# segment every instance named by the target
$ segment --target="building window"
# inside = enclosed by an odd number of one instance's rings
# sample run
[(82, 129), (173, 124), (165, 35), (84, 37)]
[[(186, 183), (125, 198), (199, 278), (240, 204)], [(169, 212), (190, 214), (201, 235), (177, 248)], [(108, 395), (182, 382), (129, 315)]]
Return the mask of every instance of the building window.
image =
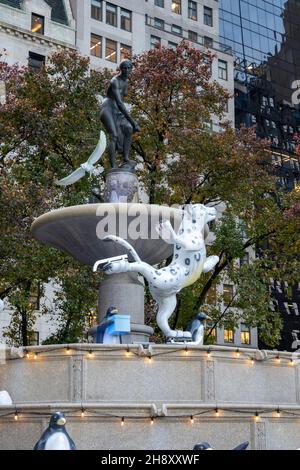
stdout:
[(37, 33), (43, 35), (44, 35), (44, 17), (36, 14), (34, 13), (32, 13), (31, 24), (31, 30), (33, 33)]
[(233, 299), (233, 285), (225, 284), (223, 286), (223, 298), (224, 304), (228, 305)]
[(218, 62), (218, 77), (219, 79), (228, 80), (228, 73), (227, 62), (219, 59)]
[(33, 331), (28, 334), (28, 346), (38, 346), (39, 344), (39, 332), (35, 331)]
[(204, 36), (203, 39), (203, 45), (209, 48), (212, 48), (213, 46), (213, 39), (207, 36)]
[(99, 21), (102, 21), (102, 0), (91, 0), (91, 17)]
[(212, 8), (204, 6), (204, 24), (208, 26), (213, 26), (213, 12)]
[(188, 38), (190, 41), (197, 42), (198, 38), (198, 36), (196, 32), (189, 30), (188, 33)]
[(171, 28), (171, 32), (174, 34), (179, 35), (177, 36), (182, 36), (182, 28), (179, 26), (172, 24)]
[(123, 44), (121, 44), (120, 47), (120, 57), (121, 61), (132, 57), (132, 50), (131, 46)]
[(154, 27), (158, 28), (159, 29), (164, 30), (165, 24), (164, 20), (158, 18), (154, 18)]
[(29, 297), (29, 302), (31, 309), (35, 310), (39, 310), (40, 308), (41, 288), (40, 283), (36, 283), (38, 284), (35, 284), (31, 287)]
[(174, 50), (178, 49), (177, 48), (177, 43), (176, 43), (169, 41), (168, 43), (168, 47)]
[(249, 253), (247, 252), (246, 251), (240, 259), (240, 265), (248, 265), (249, 263)]
[(112, 26), (117, 27), (117, 6), (113, 5), (114, 4), (107, 3), (106, 6), (106, 23)]
[(112, 62), (117, 62), (117, 42), (109, 39), (106, 39), (106, 40), (105, 59)]
[(189, 0), (188, 3), (188, 18), (193, 20), (197, 21), (197, 3), (195, 1)]
[(128, 10), (121, 8), (121, 29), (131, 32), (132, 30), (132, 12)]
[(33, 71), (37, 71), (41, 69), (45, 64), (45, 56), (31, 52), (29, 52), (29, 57), (28, 62), (29, 68)]
[(217, 338), (217, 330), (215, 326), (214, 328), (214, 323), (212, 322), (206, 322), (205, 330), (205, 334), (206, 336), (210, 333), (209, 339), (213, 339), (213, 342), (216, 342)]
[(226, 326), (224, 329), (224, 342), (227, 343), (234, 343), (234, 331), (233, 329)]
[(160, 46), (161, 44), (161, 38), (160, 38), (156, 36), (151, 35), (150, 43), (151, 49), (153, 49)]
[(154, 3), (155, 5), (160, 7), (163, 8), (164, 8), (164, 0), (155, 0)]
[(250, 329), (247, 325), (242, 323), (241, 326), (241, 344), (250, 345), (251, 341)]
[(216, 305), (217, 299), (217, 297), (216, 286), (212, 286), (209, 290), (206, 296), (206, 303), (210, 305)]
[(93, 56), (100, 58), (102, 57), (102, 37), (92, 33), (91, 35), (90, 48), (90, 54)]
[(181, 14), (182, 11), (181, 6), (181, 0), (172, 0), (172, 12), (177, 14)]

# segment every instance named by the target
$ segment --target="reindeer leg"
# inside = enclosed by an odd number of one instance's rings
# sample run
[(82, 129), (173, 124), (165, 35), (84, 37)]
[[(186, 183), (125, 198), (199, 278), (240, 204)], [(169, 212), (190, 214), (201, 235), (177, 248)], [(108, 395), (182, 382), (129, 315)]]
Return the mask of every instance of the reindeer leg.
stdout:
[(203, 269), (203, 273), (206, 273), (210, 271), (216, 266), (219, 261), (219, 257), (217, 256), (209, 256), (204, 263)]
[(159, 306), (157, 317), (157, 323), (159, 327), (164, 334), (168, 338), (191, 338), (191, 332), (184, 332), (180, 330), (172, 330), (169, 325), (168, 321), (174, 311), (176, 307), (177, 302), (176, 293), (167, 297), (163, 297), (157, 298), (157, 302)]

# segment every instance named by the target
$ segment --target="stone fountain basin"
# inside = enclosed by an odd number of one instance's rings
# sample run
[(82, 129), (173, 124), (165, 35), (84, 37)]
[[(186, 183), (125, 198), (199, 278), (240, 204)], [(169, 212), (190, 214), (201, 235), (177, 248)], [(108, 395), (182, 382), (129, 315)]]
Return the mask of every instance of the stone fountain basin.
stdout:
[(169, 220), (176, 232), (181, 224), (182, 210), (165, 206), (131, 203), (100, 203), (75, 206), (54, 210), (39, 217), (33, 222), (31, 229), (33, 236), (43, 243), (52, 247), (63, 250), (79, 261), (91, 267), (97, 260), (125, 254), (129, 255), (129, 261), (133, 260), (126, 249), (112, 242), (104, 242), (103, 238), (109, 234), (120, 236), (128, 241), (135, 249), (143, 261), (153, 265), (158, 263), (173, 254), (173, 247), (158, 237), (155, 227), (158, 222), (164, 219)]

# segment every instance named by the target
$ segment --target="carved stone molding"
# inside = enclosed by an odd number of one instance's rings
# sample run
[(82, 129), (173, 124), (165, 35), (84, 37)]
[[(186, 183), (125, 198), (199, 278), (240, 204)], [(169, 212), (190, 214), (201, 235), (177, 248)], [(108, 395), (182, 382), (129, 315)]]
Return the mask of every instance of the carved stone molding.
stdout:
[(208, 360), (206, 361), (205, 388), (205, 399), (208, 401), (215, 401), (215, 378), (214, 361), (212, 360)]
[(255, 449), (258, 450), (265, 450), (266, 448), (266, 430), (265, 423), (264, 421), (260, 421), (256, 423), (255, 424)]
[(75, 49), (75, 47), (71, 44), (60, 41), (46, 36), (38, 36), (31, 32), (21, 28), (13, 26), (3, 22), (0, 22), (0, 32), (4, 32), (5, 34), (17, 37), (22, 39), (53, 48), (54, 47), (66, 49)]
[(72, 397), (73, 401), (77, 402), (81, 402), (83, 399), (83, 358), (81, 357), (74, 357), (72, 361), (72, 376), (73, 380), (72, 383), (72, 391), (71, 389)]

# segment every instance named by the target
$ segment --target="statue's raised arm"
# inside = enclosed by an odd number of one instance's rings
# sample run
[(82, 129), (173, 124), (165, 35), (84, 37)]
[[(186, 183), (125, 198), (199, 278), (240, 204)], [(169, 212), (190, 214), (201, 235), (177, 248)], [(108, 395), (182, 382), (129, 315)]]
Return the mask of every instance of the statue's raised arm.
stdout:
[(128, 169), (133, 169), (136, 163), (130, 160), (130, 152), (133, 133), (140, 131), (139, 126), (130, 115), (122, 99), (127, 95), (129, 77), (132, 70), (132, 64), (130, 60), (126, 59), (120, 63), (120, 73), (111, 80), (107, 91), (107, 95), (102, 104), (100, 115), (100, 119), (109, 135), (109, 141), (108, 150), (110, 162), (112, 168), (117, 168), (117, 152), (122, 153), (124, 162), (122, 166)]

